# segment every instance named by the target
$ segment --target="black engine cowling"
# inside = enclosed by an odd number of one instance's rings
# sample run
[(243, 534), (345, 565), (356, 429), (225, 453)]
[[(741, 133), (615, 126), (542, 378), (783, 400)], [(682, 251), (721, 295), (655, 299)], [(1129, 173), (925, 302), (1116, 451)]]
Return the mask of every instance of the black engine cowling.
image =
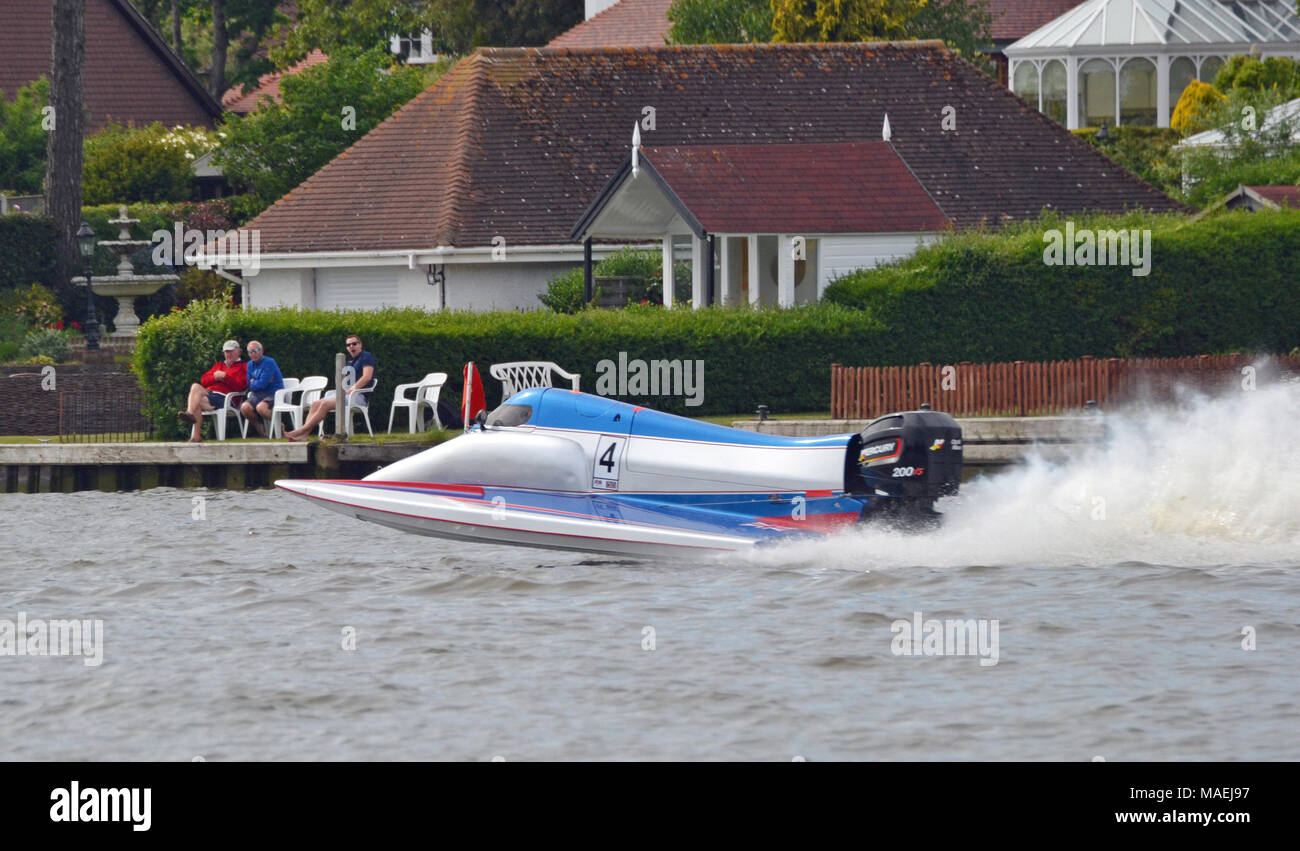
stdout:
[(877, 500), (874, 504), (885, 507), (892, 503), (894, 508), (903, 507), (931, 511), (935, 499), (957, 493), (961, 480), (962, 458), (962, 431), (956, 420), (946, 413), (922, 410), (889, 414), (873, 421), (850, 443), (847, 476), (850, 492), (894, 498)]

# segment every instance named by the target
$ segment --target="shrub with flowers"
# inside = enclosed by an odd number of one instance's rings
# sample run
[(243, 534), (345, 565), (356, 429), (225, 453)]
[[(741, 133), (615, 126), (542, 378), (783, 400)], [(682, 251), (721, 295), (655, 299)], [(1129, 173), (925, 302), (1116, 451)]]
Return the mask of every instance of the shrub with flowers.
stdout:
[(165, 127), (159, 122), (140, 128), (111, 124), (84, 141), (83, 184), (85, 205), (188, 200), (191, 195), (191, 164), (197, 158), (216, 148), (222, 139), (218, 133), (201, 127)]

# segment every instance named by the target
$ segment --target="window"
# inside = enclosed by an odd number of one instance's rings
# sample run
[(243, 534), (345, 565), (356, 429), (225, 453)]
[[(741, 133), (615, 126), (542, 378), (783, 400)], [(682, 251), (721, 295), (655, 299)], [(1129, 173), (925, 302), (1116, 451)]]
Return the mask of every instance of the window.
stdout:
[(1120, 79), (1120, 125), (1131, 125), (1154, 126), (1157, 122), (1157, 76), (1155, 64), (1146, 58), (1129, 59), (1121, 68)]
[(1079, 72), (1079, 119), (1082, 126), (1099, 126), (1104, 122), (1112, 125), (1116, 124), (1115, 87), (1115, 75), (1113, 66), (1108, 60), (1092, 59), (1083, 64)]
[(1038, 69), (1033, 62), (1026, 61), (1018, 63), (1014, 75), (1013, 92), (1035, 108), (1040, 108), (1039, 97), (1039, 82)]
[(1202, 62), (1199, 77), (1199, 81), (1207, 83), (1212, 83), (1218, 71), (1224, 65), (1224, 60), (1220, 57), (1212, 57), (1205, 58)]
[(1187, 85), (1196, 78), (1196, 66), (1192, 59), (1185, 57), (1178, 57), (1170, 63), (1169, 98), (1171, 110), (1177, 105), (1178, 101)]
[(1042, 111), (1059, 124), (1066, 125), (1068, 118), (1068, 84), (1067, 73), (1064, 63), (1059, 60), (1052, 60), (1043, 67), (1041, 93)]

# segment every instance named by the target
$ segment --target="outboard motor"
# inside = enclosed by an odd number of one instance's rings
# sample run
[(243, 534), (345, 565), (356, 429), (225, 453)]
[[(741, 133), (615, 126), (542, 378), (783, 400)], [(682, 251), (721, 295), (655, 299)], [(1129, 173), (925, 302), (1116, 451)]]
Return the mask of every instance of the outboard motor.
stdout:
[(851, 492), (882, 497), (871, 501), (863, 513), (863, 520), (880, 514), (916, 518), (936, 517), (932, 504), (938, 497), (956, 494), (960, 485), (962, 464), (962, 431), (956, 420), (949, 414), (927, 410), (888, 414), (873, 421), (851, 442), (846, 475)]

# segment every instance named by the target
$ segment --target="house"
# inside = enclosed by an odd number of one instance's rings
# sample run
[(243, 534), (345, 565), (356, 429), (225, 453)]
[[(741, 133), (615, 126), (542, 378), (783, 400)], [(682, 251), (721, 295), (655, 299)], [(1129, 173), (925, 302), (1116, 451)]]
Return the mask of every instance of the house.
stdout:
[(1219, 210), (1242, 210), (1250, 212), (1258, 212), (1275, 211), (1283, 208), (1300, 209), (1300, 186), (1290, 185), (1252, 186), (1239, 185), (1238, 188), (1197, 215), (1198, 219)]
[[(258, 274), (246, 279), (246, 305), (337, 308), (389, 305), (483, 309), (534, 307), (549, 278), (580, 265), (585, 251), (573, 230), (630, 157), (629, 137), (636, 126), (650, 162), (670, 186), (693, 179), (708, 150), (720, 149), (745, 180), (763, 188), (761, 203), (780, 214), (783, 192), (811, 200), (836, 194), (845, 224), (802, 222), (772, 227), (776, 236), (854, 236), (846, 231), (897, 218), (924, 193), (940, 213), (877, 233), (858, 233), (862, 241), (894, 233), (896, 251), (869, 247), (839, 267), (819, 259), (818, 291), (827, 271), (912, 253), (921, 234), (1036, 217), (1046, 208), (1064, 212), (1184, 209), (1033, 109), (938, 42), (791, 44), (604, 49), (482, 48), (247, 225), (259, 239)], [(821, 164), (790, 189), (785, 171), (807, 165), (810, 149), (767, 160), (734, 146), (880, 143), (887, 114), (892, 131), (888, 146), (860, 151), (853, 180)], [(755, 222), (717, 224), (696, 202), (681, 198), (707, 235), (767, 235)], [(843, 199), (846, 182), (874, 212), (857, 218)], [(896, 193), (886, 181), (905, 172), (912, 180)], [(592, 241), (590, 250), (598, 256), (613, 246)], [(747, 197), (730, 177), (733, 198)], [(698, 229), (682, 233), (686, 239), (701, 239)]]
[(1088, 0), (1007, 47), (1011, 89), (1068, 129), (1106, 124), (1168, 127), (1172, 111), (1185, 87), (1194, 79), (1209, 83), (1229, 56), (1241, 53), (1300, 58), (1300, 20), (1294, 0), (1253, 0), (1247, 3), (1212, 0)]
[[(87, 113), (86, 132), (91, 134), (112, 122), (141, 125), (153, 123), (214, 126), (223, 111), (219, 103), (129, 0), (85, 0), (86, 51), (84, 69), (84, 105)], [(11, 98), (17, 89), (51, 73), (52, 0), (0, 0), (0, 91)]]
[[(639, 135), (627, 160), (570, 233), (575, 242), (596, 238), (629, 242), (653, 238), (661, 244), (665, 281), (671, 278), (678, 242), (687, 241), (693, 274), (692, 301), (696, 304), (714, 303), (791, 306), (818, 300), (831, 280), (853, 270), (906, 256), (953, 225), (888, 141), (639, 147)], [(671, 287), (664, 292), (666, 305), (672, 306)]]

